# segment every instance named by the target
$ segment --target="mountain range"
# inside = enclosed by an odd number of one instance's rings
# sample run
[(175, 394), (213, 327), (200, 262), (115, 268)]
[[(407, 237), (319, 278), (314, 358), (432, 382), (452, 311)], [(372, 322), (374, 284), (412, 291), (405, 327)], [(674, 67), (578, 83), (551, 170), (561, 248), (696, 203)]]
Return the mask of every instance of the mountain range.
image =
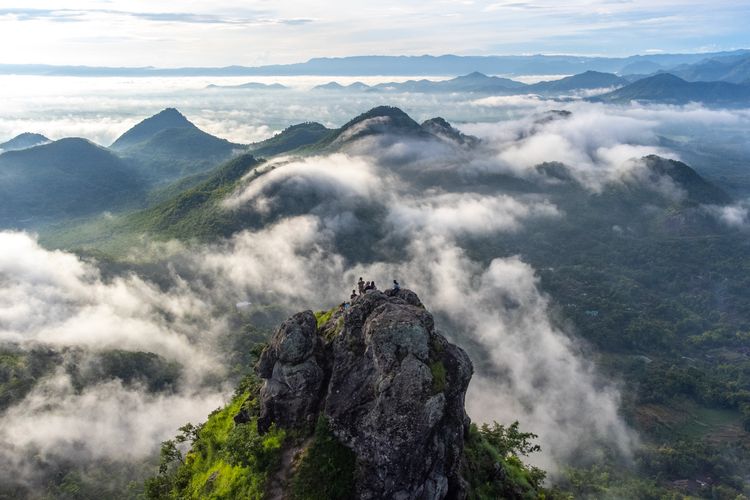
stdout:
[[(91, 215), (106, 210), (115, 210), (123, 204), (130, 206), (162, 200), (153, 210), (170, 214), (167, 223), (155, 222), (154, 227), (171, 228), (169, 234), (182, 234), (179, 219), (168, 206), (177, 207), (179, 213), (188, 214), (195, 210), (202, 212), (202, 217), (213, 212), (203, 210), (203, 202), (186, 201), (195, 196), (207, 202), (215, 198), (209, 194), (218, 185), (224, 193), (228, 182), (233, 183), (259, 164), (257, 159), (291, 154), (302, 155), (330, 153), (359, 147), (366, 138), (386, 148), (389, 142), (407, 140), (438, 144), (451, 148), (475, 148), (481, 146), (479, 139), (461, 133), (442, 118), (433, 118), (420, 124), (396, 107), (380, 106), (356, 117), (336, 130), (314, 122), (293, 125), (271, 138), (248, 146), (231, 143), (202, 131), (175, 109), (168, 108), (142, 121), (125, 132), (107, 149), (82, 139), (64, 139), (0, 155), (0, 173), (3, 179), (3, 209), (1, 215), (6, 224), (14, 220), (33, 226), (35, 222)], [(684, 82), (671, 75), (656, 75), (596, 98), (610, 103), (636, 99), (674, 99), (673, 88), (685, 89), (684, 100), (690, 100), (694, 88), (712, 84)], [(414, 181), (423, 175), (433, 176), (441, 182), (456, 181), (454, 171), (413, 171)], [(713, 95), (718, 101), (725, 95), (718, 92), (733, 84), (721, 84)], [(727, 201), (715, 194), (712, 199), (699, 200), (702, 203), (718, 203)], [(184, 234), (202, 235), (202, 230), (186, 226)], [(680, 182), (696, 183), (695, 176), (680, 176)], [(217, 223), (205, 227), (235, 226), (235, 222)], [(232, 157), (237, 159), (216, 170), (211, 169)], [(136, 226), (142, 226), (144, 220), (155, 220), (152, 215), (140, 218)], [(95, 190), (91, 195), (82, 195), (87, 190)], [(660, 175), (672, 175), (671, 171), (662, 171)], [(587, 76), (601, 81), (600, 75)], [(486, 182), (495, 183), (491, 177)]]
[(735, 56), (717, 57), (709, 58), (698, 63), (681, 65), (669, 70), (669, 72), (679, 77), (689, 81), (722, 81), (739, 84), (750, 84), (750, 55), (744, 54)]
[(750, 101), (750, 85), (741, 85), (721, 81), (705, 82), (700, 81), (690, 82), (668, 73), (660, 73), (653, 76), (641, 79), (608, 93), (590, 98), (594, 101), (616, 103), (627, 103), (631, 101), (637, 101), (672, 104), (685, 104), (691, 102), (699, 102), (714, 105), (747, 105)]
[(696, 63), (705, 59), (748, 54), (747, 49), (726, 52), (680, 54), (650, 54), (625, 57), (596, 57), (561, 55), (495, 56), (460, 56), (452, 55), (430, 56), (359, 56), (336, 58), (315, 58), (303, 63), (250, 67), (236, 66), (205, 68), (103, 67), (0, 64), (0, 74), (52, 75), (57, 76), (251, 76), (255, 75), (280, 76), (304, 75), (355, 76), (397, 75), (412, 76), (451, 76), (479, 71), (487, 74), (526, 75), (548, 75), (573, 74), (588, 70), (617, 73), (629, 68), (639, 71), (645, 63), (651, 68), (668, 69), (679, 65)]
[[(278, 205), (257, 211), (248, 208), (229, 210), (221, 207), (221, 199), (263, 177), (270, 171), (263, 159), (281, 155), (309, 156), (346, 152), (357, 154), (361, 151), (380, 150), (407, 141), (425, 150), (443, 148), (447, 156), (460, 155), (484, 147), (480, 139), (461, 133), (442, 118), (433, 118), (420, 124), (397, 107), (380, 106), (358, 116), (337, 129), (329, 129), (317, 123), (303, 123), (289, 127), (272, 138), (252, 145), (242, 154), (206, 173), (175, 184), (147, 208), (107, 221), (108, 229), (118, 235), (108, 243), (118, 246), (136, 235), (145, 233), (157, 237), (210, 240), (231, 235), (243, 229), (262, 227), (280, 218), (312, 212), (326, 199), (309, 193), (283, 196), (285, 187), (277, 195)], [(705, 204), (723, 205), (730, 201), (726, 193), (704, 179), (686, 164), (656, 157), (642, 159), (650, 175), (650, 182), (658, 186), (660, 178), (667, 178), (687, 194), (679, 203), (661, 195), (646, 183), (634, 180), (625, 190), (612, 188), (605, 196), (593, 197), (574, 179), (566, 165), (541, 164), (537, 169), (544, 182), (533, 183), (499, 173), (474, 174), (468, 177), (451, 166), (416, 167), (394, 164), (393, 174), (423, 189), (434, 189), (440, 186), (460, 186), (464, 189), (495, 190), (549, 196), (567, 212), (576, 213), (583, 209), (581, 216), (590, 219), (594, 216), (584, 210), (593, 210), (611, 225), (625, 224), (625, 220), (616, 221), (614, 214), (631, 212), (644, 203), (672, 210), (678, 205), (689, 211), (693, 207)], [(71, 233), (79, 244), (100, 240), (97, 234), (99, 224), (85, 225)], [(363, 241), (380, 233), (381, 228), (363, 222), (357, 233)], [(540, 125), (552, 119), (566, 119), (567, 115), (557, 113), (539, 118)], [(377, 207), (361, 207), (376, 214), (382, 209)], [(73, 245), (69, 234), (63, 239)], [(653, 217), (646, 227), (659, 218)], [(277, 167), (271, 162), (271, 170)]]
[(659, 103), (680, 104), (699, 102), (711, 105), (746, 105), (750, 100), (750, 84), (736, 84), (725, 81), (687, 81), (669, 73), (659, 72), (652, 76), (622, 77), (609, 73), (589, 71), (556, 80), (527, 84), (504, 78), (488, 76), (478, 72), (443, 81), (427, 80), (411, 80), (404, 82), (383, 83), (371, 86), (358, 82), (346, 86), (333, 82), (317, 86), (313, 90), (333, 92), (393, 92), (416, 93), (473, 93), (489, 95), (517, 95), (534, 94), (552, 98), (565, 98), (572, 94), (594, 91), (605, 91), (602, 95), (593, 96), (590, 100), (602, 102), (625, 103), (632, 101), (646, 101)]
[(486, 75), (476, 71), (469, 74), (446, 80), (438, 81), (425, 79), (402, 82), (392, 82), (382, 83), (370, 86), (358, 81), (348, 85), (342, 85), (336, 82), (331, 82), (314, 87), (314, 90), (337, 91), (389, 92), (438, 93), (444, 92), (455, 93), (463, 92), (491, 94), (516, 94), (535, 93), (549, 95), (556, 95), (560, 93), (582, 90), (618, 87), (630, 83), (625, 79), (613, 74), (590, 71), (551, 81), (544, 81), (533, 84), (527, 84), (510, 79)]
[[(22, 226), (33, 226), (38, 222), (93, 215), (102, 211), (161, 200), (167, 204), (173, 194), (204, 183), (214, 167), (238, 155), (250, 153), (255, 159), (285, 154), (327, 153), (358, 144), (360, 140), (369, 137), (435, 141), (462, 147), (476, 147), (480, 141), (459, 132), (444, 120), (435, 118), (420, 125), (398, 108), (379, 107), (361, 115), (336, 130), (314, 122), (292, 125), (272, 138), (250, 145), (235, 144), (202, 131), (174, 108), (167, 108), (133, 126), (114, 141), (108, 150), (81, 139), (68, 139), (52, 142), (42, 135), (26, 133), (2, 144), (4, 152), (0, 157), (0, 174), (4, 179), (1, 218), (7, 225), (14, 221)], [(694, 101), (722, 105), (750, 102), (750, 86), (721, 82), (688, 82), (670, 74), (661, 73), (629, 83), (615, 75), (591, 71), (559, 80), (529, 85), (476, 73), (438, 83), (425, 80), (370, 87), (382, 92), (396, 84), (415, 91), (484, 91), (501, 88), (503, 93), (562, 92), (619, 85), (616, 90), (589, 99), (599, 102), (622, 103), (637, 101), (681, 104)], [(97, 194), (89, 196), (80, 195), (86, 189), (95, 189)], [(451, 176), (450, 172), (440, 172), (441, 176)]]
[(342, 85), (336, 82), (330, 82), (317, 86), (312, 90), (336, 91), (385, 92), (438, 93), (458, 93), (463, 92), (501, 95), (533, 93), (547, 95), (557, 95), (568, 92), (625, 86), (630, 81), (613, 74), (594, 71), (588, 71), (556, 80), (539, 82), (534, 84), (527, 84), (510, 79), (486, 75), (476, 71), (469, 74), (446, 80), (411, 80), (404, 82), (387, 82), (370, 86), (358, 81), (348, 85)]

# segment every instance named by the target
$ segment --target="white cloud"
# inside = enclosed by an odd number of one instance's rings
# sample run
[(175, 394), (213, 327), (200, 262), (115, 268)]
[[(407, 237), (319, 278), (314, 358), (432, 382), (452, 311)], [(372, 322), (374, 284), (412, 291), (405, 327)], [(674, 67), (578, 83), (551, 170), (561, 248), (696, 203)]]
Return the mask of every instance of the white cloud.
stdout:
[(224, 206), (228, 208), (238, 208), (250, 202), (260, 211), (267, 211), (272, 201), (264, 193), (271, 188), (289, 193), (293, 191), (302, 194), (308, 194), (312, 191), (317, 191), (322, 196), (340, 197), (344, 196), (369, 198), (382, 191), (384, 179), (379, 178), (367, 162), (360, 158), (339, 154), (324, 158), (315, 157), (284, 163), (283, 159), (277, 163), (270, 165), (271, 170), (259, 178), (225, 200)]
[(709, 205), (703, 207), (706, 211), (722, 223), (732, 228), (745, 229), (750, 228), (750, 201), (745, 200), (734, 204), (725, 206)]
[(19, 453), (25, 450), (41, 450), (44, 459), (49, 455), (65, 456), (70, 459), (100, 460), (104, 459), (125, 461), (140, 460), (153, 456), (156, 444), (173, 436), (178, 428), (188, 422), (203, 422), (208, 413), (225, 403), (226, 397), (222, 392), (184, 392), (173, 394), (150, 394), (137, 387), (125, 387), (118, 381), (105, 382), (76, 391), (70, 376), (60, 372), (42, 382), (18, 404), (12, 407), (3, 415), (0, 439), (4, 449), (0, 453), (0, 462), (18, 460)]
[(526, 94), (524, 95), (496, 96), (492, 96), (481, 98), (471, 101), (471, 104), (475, 106), (500, 107), (506, 107), (510, 106), (515, 107), (521, 107), (538, 106), (545, 104), (545, 100), (540, 96), (532, 94)]
[(397, 231), (405, 234), (426, 233), (461, 236), (466, 234), (483, 235), (504, 231), (513, 231), (519, 229), (527, 219), (542, 217), (559, 217), (561, 214), (555, 206), (544, 200), (521, 200), (508, 196), (485, 196), (472, 193), (442, 193), (444, 194), (429, 195), (413, 200), (401, 200), (391, 205), (390, 222)]
[(57, 346), (75, 346), (98, 350), (114, 349), (147, 350), (183, 363), (192, 376), (219, 369), (209, 351), (197, 345), (208, 342), (224, 325), (221, 318), (211, 318), (211, 304), (203, 300), (184, 283), (177, 282), (176, 288), (165, 292), (155, 285), (132, 274), (105, 281), (95, 266), (82, 261), (74, 255), (57, 251), (51, 252), (40, 247), (35, 240), (23, 233), (0, 232), (0, 246), (4, 249), (0, 261), (0, 282), (4, 283), (0, 291), (0, 340), (22, 344), (42, 342)]
[[(71, 64), (98, 64), (182, 66), (278, 63), (295, 62), (313, 57), (368, 54), (481, 53), (559, 53), (618, 54), (650, 50), (655, 42), (671, 52), (688, 50), (710, 44), (729, 47), (748, 45), (745, 30), (747, 7), (728, 0), (711, 3), (710, 11), (703, 3), (672, 0), (659, 2), (634, 1), (580, 0), (568, 2), (417, 2), (413, 0), (387, 0), (377, 3), (367, 0), (315, 5), (297, 0), (276, 3), (196, 0), (189, 2), (162, 1), (135, 4), (121, 0), (112, 0), (105, 3), (80, 0), (65, 2), (65, 8), (50, 0), (32, 0), (7, 4), (0, 14), (0, 43), (16, 48), (8, 57), (7, 62), (51, 62)], [(267, 40), (274, 40), (274, 51), (267, 50)], [(595, 36), (607, 32), (607, 37)]]

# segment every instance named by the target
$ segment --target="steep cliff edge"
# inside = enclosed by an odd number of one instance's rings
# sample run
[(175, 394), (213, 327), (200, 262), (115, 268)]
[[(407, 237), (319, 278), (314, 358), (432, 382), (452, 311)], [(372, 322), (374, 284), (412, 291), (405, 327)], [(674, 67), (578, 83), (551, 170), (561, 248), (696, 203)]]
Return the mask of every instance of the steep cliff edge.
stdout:
[(433, 319), (412, 291), (371, 292), (355, 300), (347, 310), (337, 311), (319, 328), (312, 311), (301, 312), (283, 323), (260, 358), (258, 373), (265, 380), (261, 392), (259, 432), (267, 431), (273, 423), (285, 428), (311, 428), (320, 412), (328, 419), (332, 433), (345, 446), (353, 451), (356, 459), (355, 489), (357, 498), (434, 499), (466, 497), (465, 481), (460, 476), (461, 457), (470, 422), (464, 410), (464, 396), (474, 368), (465, 352), (435, 332)]

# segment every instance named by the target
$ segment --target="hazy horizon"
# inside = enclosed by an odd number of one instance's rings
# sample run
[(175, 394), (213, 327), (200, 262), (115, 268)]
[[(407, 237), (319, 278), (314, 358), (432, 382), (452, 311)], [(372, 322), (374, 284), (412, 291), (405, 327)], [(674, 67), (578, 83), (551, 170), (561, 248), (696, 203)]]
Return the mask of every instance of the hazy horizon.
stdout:
[(705, 6), (703, 2), (670, 0), (650, 1), (577, 0), (563, 4), (551, 1), (444, 0), (429, 4), (413, 1), (387, 0), (376, 5), (363, 0), (341, 4), (312, 5), (295, 0), (280, 3), (195, 0), (187, 3), (161, 0), (135, 6), (122, 0), (74, 0), (63, 6), (49, 0), (33, 0), (23, 2), (11, 1), (0, 7), (0, 42), (15, 49), (3, 56), (3, 63), (44, 63), (104, 66), (224, 66), (232, 64), (248, 66), (291, 63), (323, 56), (334, 57), (361, 54), (408, 55), (433, 54), (481, 55), (498, 54), (596, 54), (614, 56), (637, 53), (676, 53), (718, 51), (750, 46), (747, 30), (750, 7), (730, 0), (721, 0)]

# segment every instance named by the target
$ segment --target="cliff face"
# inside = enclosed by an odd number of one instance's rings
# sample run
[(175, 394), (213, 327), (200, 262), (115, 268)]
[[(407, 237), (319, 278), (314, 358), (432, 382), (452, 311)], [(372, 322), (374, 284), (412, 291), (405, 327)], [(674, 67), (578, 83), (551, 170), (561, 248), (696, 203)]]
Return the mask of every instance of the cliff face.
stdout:
[(321, 326), (311, 311), (299, 312), (280, 326), (258, 362), (257, 371), (264, 381), (260, 396), (259, 432), (266, 432), (274, 422), (279, 427), (310, 429), (321, 412), (325, 415), (336, 438), (355, 453), (356, 461), (356, 492), (358, 498), (428, 499), (463, 498), (466, 494), (465, 483), (460, 475), (461, 458), (469, 420), (464, 410), (464, 396), (473, 371), (471, 362), (465, 352), (435, 332), (433, 319), (412, 291), (373, 292), (357, 299), (347, 311), (335, 313)]

